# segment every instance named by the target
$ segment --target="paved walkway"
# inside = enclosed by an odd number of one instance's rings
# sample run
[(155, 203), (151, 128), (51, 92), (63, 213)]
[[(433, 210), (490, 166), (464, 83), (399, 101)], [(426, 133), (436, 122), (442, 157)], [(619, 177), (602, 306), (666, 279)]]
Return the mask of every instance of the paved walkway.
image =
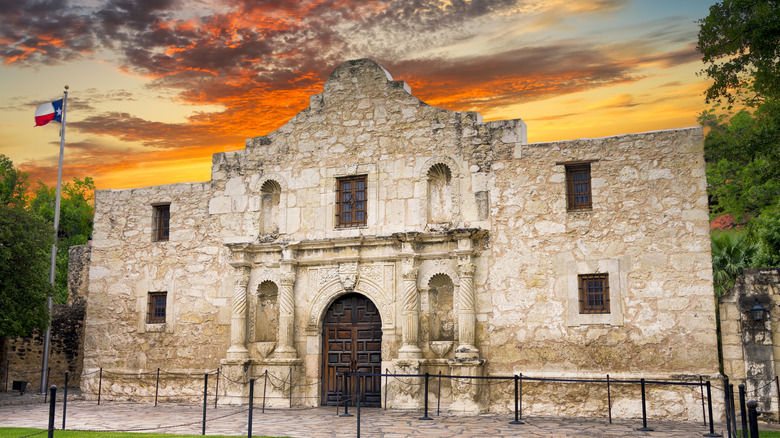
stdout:
[[(709, 428), (700, 422), (692, 423), (650, 421), (648, 425), (656, 430), (651, 432), (637, 431), (642, 425), (641, 420), (619, 421), (609, 425), (605, 419), (559, 418), (527, 417), (523, 425), (511, 425), (512, 416), (484, 415), (476, 416), (432, 415), (432, 421), (420, 421), (421, 412), (387, 411), (376, 408), (361, 409), (361, 437), (403, 438), (412, 437), (441, 438), (447, 437), (470, 438), (535, 437), (696, 437), (708, 432)], [(69, 399), (67, 406), (66, 430), (116, 430), (186, 434), (200, 434), (202, 430), (202, 405), (186, 404), (159, 404), (156, 408), (152, 404), (103, 401), (99, 407), (95, 401), (73, 400)], [(253, 413), (253, 435), (265, 435), (277, 437), (313, 438), (354, 437), (357, 432), (357, 417), (339, 417), (335, 407), (299, 409), (266, 409), (265, 414), (257, 407)], [(23, 427), (46, 428), (48, 424), (48, 404), (43, 403), (43, 397), (31, 394), (23, 396), (0, 393), (0, 427)], [(206, 434), (247, 436), (248, 407), (222, 406), (215, 408), (211, 405), (207, 409)], [(62, 428), (62, 401), (56, 405), (55, 428)], [(726, 437), (724, 425), (718, 424), (714, 430)], [(761, 425), (761, 429), (780, 429), (775, 425)]]

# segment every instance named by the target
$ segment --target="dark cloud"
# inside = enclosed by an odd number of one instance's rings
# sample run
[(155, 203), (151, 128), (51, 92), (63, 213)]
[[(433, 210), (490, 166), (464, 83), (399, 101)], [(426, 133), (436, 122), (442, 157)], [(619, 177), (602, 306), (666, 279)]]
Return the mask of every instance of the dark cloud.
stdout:
[(582, 43), (567, 41), (541, 47), (523, 48), (484, 56), (451, 60), (415, 60), (387, 65), (390, 71), (408, 81), (417, 95), (430, 103), (458, 110), (483, 110), (510, 103), (518, 103), (620, 83), (637, 80), (631, 75), (635, 67), (629, 62), (614, 60), (601, 50)]
[(27, 65), (50, 64), (79, 58), (94, 52), (98, 47), (95, 37), (95, 26), (90, 18), (77, 8), (70, 7), (66, 0), (0, 0), (0, 55), (7, 64)]
[(80, 121), (69, 123), (68, 126), (90, 135), (110, 135), (123, 141), (134, 142), (139, 142), (146, 146), (157, 148), (169, 148), (194, 149), (240, 142), (243, 138), (234, 136), (220, 130), (220, 126), (191, 123), (182, 123), (178, 124), (149, 121), (126, 113), (116, 112), (108, 112), (98, 115), (90, 116)]

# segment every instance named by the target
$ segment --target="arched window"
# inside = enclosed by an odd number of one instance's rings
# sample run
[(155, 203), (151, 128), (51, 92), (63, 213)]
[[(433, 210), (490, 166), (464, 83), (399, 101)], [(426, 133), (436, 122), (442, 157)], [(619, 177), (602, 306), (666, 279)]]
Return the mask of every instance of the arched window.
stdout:
[(281, 187), (275, 180), (268, 180), (261, 186), (262, 211), (261, 234), (275, 234), (279, 232), (279, 207), (281, 195)]
[(451, 172), (448, 166), (441, 163), (437, 163), (430, 168), (427, 174), (428, 178), (428, 223), (440, 223), (452, 221), (452, 181)]
[(278, 287), (273, 281), (264, 281), (258, 286), (255, 328), (255, 341), (260, 342), (277, 341), (278, 319), (279, 310), (278, 307)]

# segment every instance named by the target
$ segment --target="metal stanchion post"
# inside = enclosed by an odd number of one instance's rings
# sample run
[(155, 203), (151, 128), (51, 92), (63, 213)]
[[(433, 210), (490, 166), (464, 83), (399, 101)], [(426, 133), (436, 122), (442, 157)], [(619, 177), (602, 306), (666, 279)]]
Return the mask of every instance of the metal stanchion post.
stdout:
[(360, 438), (360, 416), (361, 410), (360, 412), (361, 405), (360, 401), (361, 397), (360, 384), (360, 374), (359, 370), (356, 374), (357, 377), (356, 386), (356, 438)]
[(729, 381), (728, 376), (724, 376), (724, 405), (726, 417), (726, 423), (727, 437), (732, 438), (731, 421), (731, 409), (730, 402), (731, 398), (729, 392)]
[(607, 374), (606, 377), (607, 382), (608, 402), (608, 412), (609, 424), (612, 424), (611, 407), (611, 390), (609, 374)]
[(53, 438), (54, 434), (55, 407), (56, 397), (56, 386), (51, 386), (50, 391), (51, 391), (51, 395), (49, 413), (48, 436), (49, 438)]
[(202, 435), (205, 435), (206, 429), (207, 400), (208, 378), (208, 373), (204, 373), (204, 395), (203, 412), (202, 431)]
[(707, 423), (707, 419), (705, 410), (703, 386), (703, 379), (701, 375), (699, 377), (699, 383), (701, 396), (702, 412), (704, 420), (704, 424), (706, 427)]
[(353, 415), (348, 413), (348, 403), (350, 396), (347, 392), (347, 380), (349, 376), (350, 372), (344, 372), (342, 382), (342, 394), (344, 394), (344, 413), (339, 416), (342, 417), (350, 417)]
[(508, 424), (523, 424), (525, 423), (519, 420), (519, 377), (516, 373), (514, 376), (514, 393), (515, 411), (515, 415), (514, 420)]
[(358, 399), (354, 401), (357, 406), (357, 414), (355, 415), (357, 422), (357, 438), (360, 438), (360, 370), (357, 373), (357, 380), (355, 388), (356, 396), (354, 396)]
[(10, 360), (7, 360), (6, 365), (6, 369), (5, 388), (5, 392), (8, 392), (9, 370), (10, 372)]
[(759, 414), (757, 411), (757, 402), (754, 400), (749, 400), (747, 404), (749, 419), (750, 438), (759, 438), (759, 432), (757, 420)]
[(742, 436), (747, 438), (748, 430), (747, 418), (746, 401), (746, 392), (744, 384), (739, 384), (738, 388), (739, 390), (739, 398), (741, 415), (742, 431)]
[(156, 378), (155, 397), (155, 401), (154, 406), (157, 407), (158, 403), (159, 382), (159, 380), (160, 368), (158, 367), (157, 369)]
[(438, 375), (437, 396), (437, 416), (439, 416), (440, 412), (440, 407), (441, 395), (440, 397), (441, 391), (441, 381), (442, 375), (441, 371), (439, 371)]
[(712, 405), (711, 388), (711, 384), (709, 380), (706, 383), (707, 393), (707, 397), (709, 420), (709, 433), (702, 435), (708, 437), (721, 437), (722, 435), (714, 432), (714, 426)]
[(424, 376), (425, 380), (424, 387), (424, 416), (418, 419), (421, 420), (431, 420), (433, 419), (428, 416), (428, 400), (429, 378), (429, 374), (427, 371)]
[(253, 408), (254, 386), (255, 379), (250, 377), (249, 396), (249, 406), (248, 423), (248, 427), (247, 438), (252, 438), (252, 425), (253, 419), (252, 421)]
[(63, 398), (63, 402), (62, 425), (62, 429), (64, 430), (65, 428), (66, 420), (67, 398), (69, 378), (69, 372), (67, 371), (66, 370), (65, 374), (64, 393)]
[(268, 373), (267, 368), (264, 373), (264, 383), (263, 394), (262, 409), (262, 413), (264, 413), (265, 406), (266, 400), (266, 390), (268, 377)]
[(733, 384), (729, 384), (730, 400), (732, 424), (735, 437), (737, 434), (736, 411), (736, 409), (734, 397)]
[(101, 366), (99, 376), (98, 400), (98, 403), (96, 404), (100, 405), (102, 388), (102, 375), (103, 371)]
[(219, 367), (216, 371), (216, 379), (215, 396), (215, 400), (214, 407), (216, 410), (218, 402), (219, 386), (219, 378), (221, 370)]
[(390, 369), (386, 368), (385, 373), (385, 378), (384, 399), (384, 410), (388, 409), (387, 408), (387, 398), (389, 387), (388, 378), (389, 380), (389, 370)]
[(523, 415), (523, 404), (522, 400), (523, 390), (523, 374), (519, 372), (519, 418), (522, 419)]
[(648, 427), (647, 426), (646, 403), (645, 381), (644, 378), (640, 378), (641, 390), (642, 411), (643, 419), (643, 428), (637, 428), (638, 431), (653, 431), (653, 429)]

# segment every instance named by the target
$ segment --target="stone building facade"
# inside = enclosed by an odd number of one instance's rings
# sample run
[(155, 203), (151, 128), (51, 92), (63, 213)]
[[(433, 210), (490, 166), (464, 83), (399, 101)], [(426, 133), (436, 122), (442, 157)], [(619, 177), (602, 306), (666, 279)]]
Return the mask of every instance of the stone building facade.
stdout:
[[(283, 404), (314, 406), (334, 402), (340, 396), (342, 371), (420, 373), (473, 376), (646, 377), (716, 376), (718, 370), (702, 130), (695, 128), (528, 145), (525, 124), (520, 119), (484, 122), (478, 113), (440, 110), (413, 97), (408, 86), (370, 60), (344, 62), (330, 75), (321, 94), (311, 96), (309, 106), (271, 134), (246, 140), (245, 150), (214, 154), (211, 181), (97, 192), (82, 390), (95, 394), (98, 368), (139, 375), (157, 368), (195, 375), (219, 368), (226, 377), (220, 384), (221, 401), (234, 404), (246, 399), (248, 378), (268, 375), (280, 382), (292, 377), (293, 389), (269, 386)], [(442, 384), (442, 405), (455, 412), (511, 411), (511, 385), (475, 385), (466, 380), (449, 380)], [(587, 414), (604, 409), (606, 398), (585, 387), (571, 387), (571, 399), (557, 400), (548, 385), (526, 385), (525, 412)], [(422, 404), (422, 388), (410, 380), (367, 378), (362, 383), (363, 403), (416, 409)], [(697, 392), (670, 389), (653, 393), (650, 399), (690, 401), (658, 408), (666, 418), (700, 418)], [(111, 390), (127, 396), (146, 394), (149, 387), (115, 378)], [(637, 395), (614, 403), (614, 415), (633, 416), (640, 411)], [(177, 389), (202, 394), (202, 382)]]

